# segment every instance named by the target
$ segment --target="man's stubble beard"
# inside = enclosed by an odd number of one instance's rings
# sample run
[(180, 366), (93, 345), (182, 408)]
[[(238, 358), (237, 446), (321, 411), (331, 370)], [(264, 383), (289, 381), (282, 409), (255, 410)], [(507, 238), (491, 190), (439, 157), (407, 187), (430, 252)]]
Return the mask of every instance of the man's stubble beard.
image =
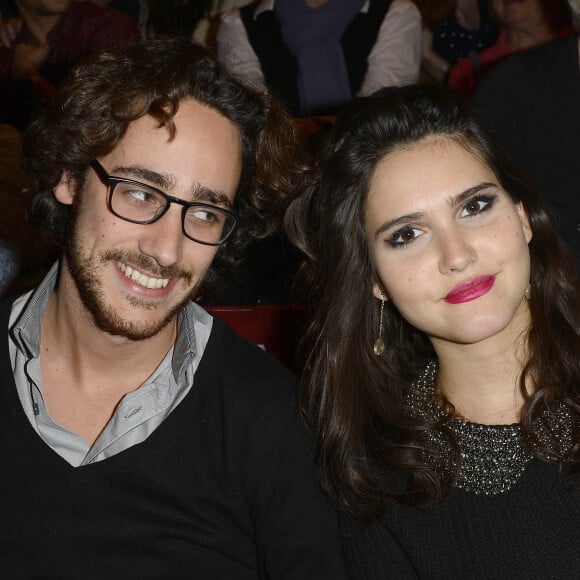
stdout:
[[(139, 253), (119, 250), (108, 250), (95, 257), (85, 254), (79, 239), (79, 205), (82, 205), (82, 192), (80, 192), (73, 207), (64, 249), (66, 264), (81, 301), (92, 317), (96, 326), (101, 330), (111, 335), (123, 337), (136, 341), (148, 339), (156, 335), (170, 323), (192, 298), (201, 280), (193, 284), (194, 277), (193, 272), (188, 272), (175, 266), (163, 268), (157, 265), (152, 258)], [(156, 320), (149, 323), (139, 323), (134, 320), (125, 320), (107, 301), (101, 277), (105, 266), (111, 262), (122, 262), (139, 267), (161, 278), (178, 278), (191, 288), (179, 301), (168, 309)], [(157, 310), (162, 308), (156, 301), (129, 295), (124, 298), (136, 309), (135, 315), (139, 315), (137, 308), (145, 310)]]

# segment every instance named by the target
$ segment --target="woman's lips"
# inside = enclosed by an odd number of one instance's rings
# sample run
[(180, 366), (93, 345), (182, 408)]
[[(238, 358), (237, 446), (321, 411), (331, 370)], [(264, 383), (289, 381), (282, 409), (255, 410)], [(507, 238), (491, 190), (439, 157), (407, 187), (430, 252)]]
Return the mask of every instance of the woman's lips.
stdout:
[(480, 276), (459, 285), (454, 288), (446, 295), (444, 299), (447, 303), (454, 304), (460, 304), (474, 300), (484, 295), (490, 291), (495, 282), (495, 276), (485, 275), (487, 276)]

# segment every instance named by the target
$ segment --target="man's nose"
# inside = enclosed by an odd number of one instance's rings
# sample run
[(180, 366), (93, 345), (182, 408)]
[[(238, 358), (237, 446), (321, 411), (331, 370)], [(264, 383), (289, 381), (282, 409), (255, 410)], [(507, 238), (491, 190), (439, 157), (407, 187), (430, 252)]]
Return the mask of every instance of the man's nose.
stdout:
[(139, 247), (142, 252), (155, 260), (160, 266), (165, 267), (174, 265), (180, 263), (183, 257), (183, 246), (187, 241), (182, 231), (182, 225), (181, 208), (176, 206), (171, 206), (162, 217), (155, 222), (141, 226), (143, 230), (143, 234), (140, 239)]

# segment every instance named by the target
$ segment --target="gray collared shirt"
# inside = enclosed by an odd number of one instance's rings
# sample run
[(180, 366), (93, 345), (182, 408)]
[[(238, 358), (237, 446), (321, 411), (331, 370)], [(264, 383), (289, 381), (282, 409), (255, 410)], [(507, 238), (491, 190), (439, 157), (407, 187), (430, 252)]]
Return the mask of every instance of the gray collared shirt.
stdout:
[(213, 321), (212, 317), (199, 306), (191, 301), (180, 313), (178, 319), (178, 337), (176, 343), (147, 381), (137, 389), (125, 395), (117, 407), (113, 415), (93, 445), (89, 446), (83, 438), (60, 425), (51, 418), (44, 401), (41, 380), (40, 357), (40, 332), (42, 317), (55, 288), (58, 275), (58, 264), (55, 264), (37, 289), (18, 298), (13, 305), (10, 319), (9, 348), (12, 367), (18, 394), (25, 413), (31, 424), (46, 444), (73, 466), (80, 466), (103, 460), (145, 440), (168, 416), (180, 403), (192, 387), (195, 374), (210, 335)]

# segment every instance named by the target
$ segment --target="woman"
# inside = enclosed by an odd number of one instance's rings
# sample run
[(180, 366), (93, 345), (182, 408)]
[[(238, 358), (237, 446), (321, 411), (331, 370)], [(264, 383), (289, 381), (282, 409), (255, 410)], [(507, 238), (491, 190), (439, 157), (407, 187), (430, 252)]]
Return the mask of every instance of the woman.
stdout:
[(498, 62), (515, 52), (543, 44), (572, 34), (574, 30), (570, 20), (570, 13), (566, 0), (492, 0), (492, 8), (500, 24), (500, 33), (495, 43), (480, 51), (459, 60), (450, 71), (447, 84), (468, 100), (475, 90), (481, 77)]
[(385, 89), (379, 97), (355, 100), (338, 119), (322, 167), (320, 186), (293, 204), (286, 219), (293, 238), (310, 257), (318, 280), (320, 304), (309, 332), (304, 405), (317, 432), (324, 487), (339, 506), (345, 554), (354, 579), (407, 578), (574, 578), (580, 572), (579, 417), (580, 354), (579, 287), (572, 258), (563, 248), (538, 197), (512, 172), (504, 157), (456, 97), (437, 85)]
[(497, 29), (496, 24), (491, 17), (489, 4), (488, 0), (458, 0), (451, 2), (430, 2), (429, 8), (425, 7), (423, 18), (422, 71), (427, 81), (441, 82), (445, 80), (450, 69), (459, 59), (469, 55), (473, 56), (493, 43), (497, 37)]

